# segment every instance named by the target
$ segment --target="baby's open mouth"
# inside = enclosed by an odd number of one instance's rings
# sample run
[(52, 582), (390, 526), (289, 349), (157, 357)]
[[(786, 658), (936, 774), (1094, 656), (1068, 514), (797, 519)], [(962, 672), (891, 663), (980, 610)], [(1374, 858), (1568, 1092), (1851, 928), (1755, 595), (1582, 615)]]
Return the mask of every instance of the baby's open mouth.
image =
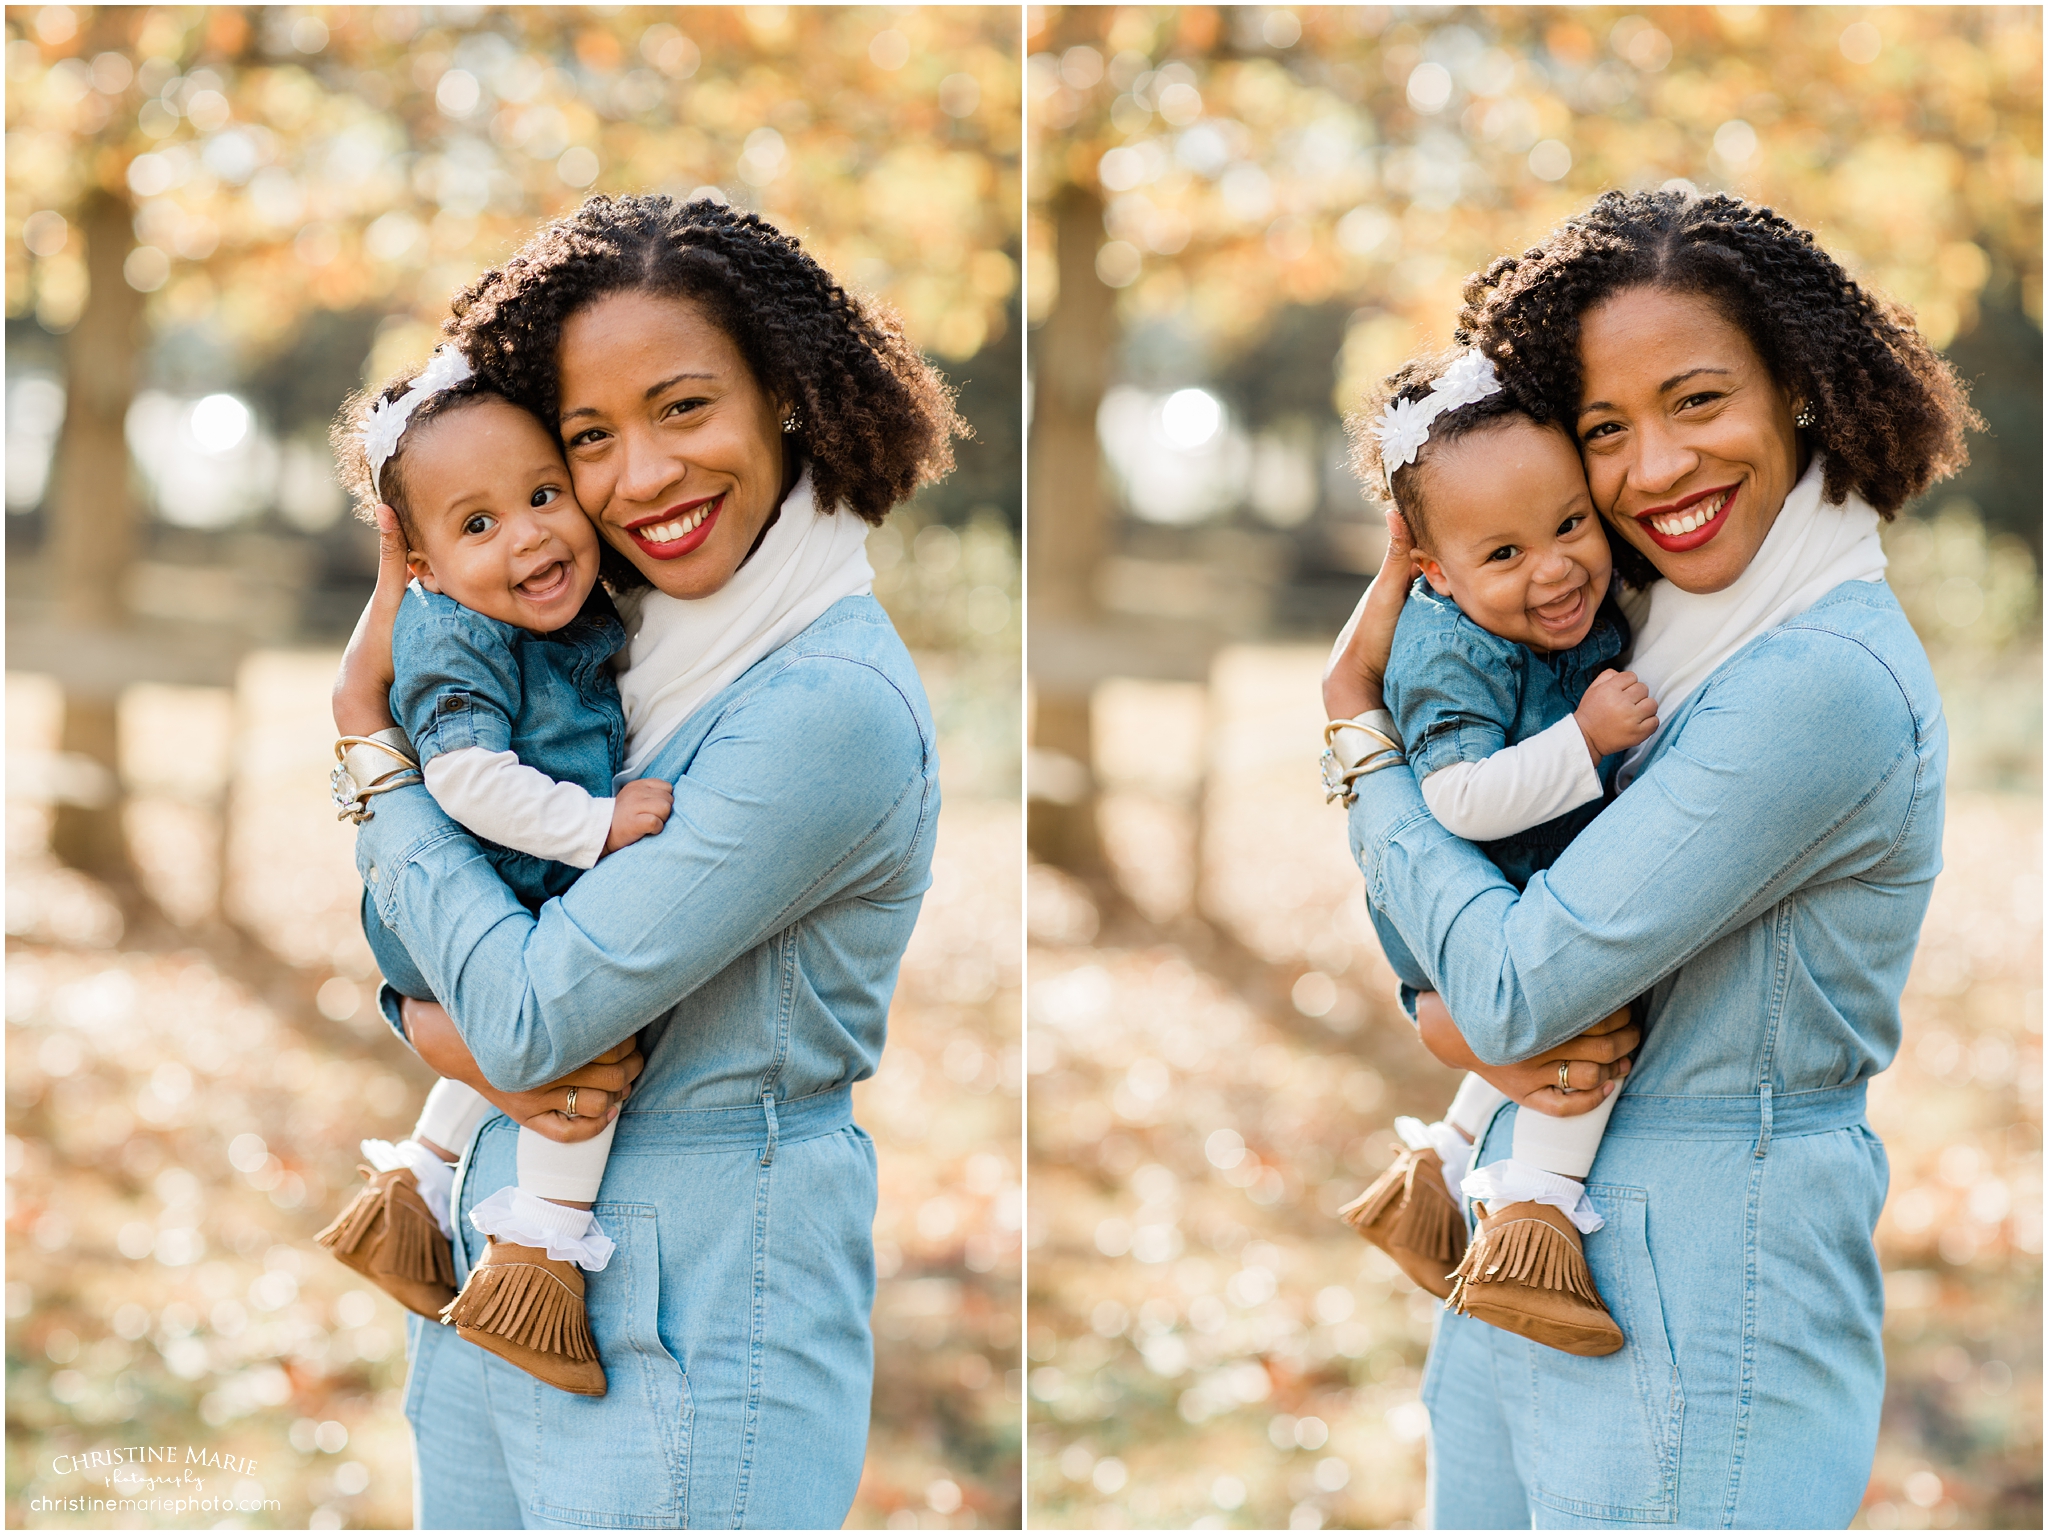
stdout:
[(555, 561), (541, 568), (517, 584), (516, 589), (522, 596), (534, 601), (546, 601), (559, 596), (569, 585), (573, 576), (573, 568), (567, 561)]
[(1530, 610), (1537, 623), (1548, 631), (1555, 633), (1568, 631), (1579, 623), (1584, 613), (1586, 603), (1587, 587), (1583, 583), (1570, 591)]

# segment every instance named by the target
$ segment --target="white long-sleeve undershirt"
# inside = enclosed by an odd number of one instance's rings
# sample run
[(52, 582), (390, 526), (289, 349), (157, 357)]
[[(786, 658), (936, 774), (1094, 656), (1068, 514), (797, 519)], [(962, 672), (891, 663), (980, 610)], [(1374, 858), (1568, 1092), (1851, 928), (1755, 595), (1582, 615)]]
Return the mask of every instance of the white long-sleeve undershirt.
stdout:
[(1493, 842), (1540, 825), (1601, 796), (1604, 792), (1584, 735), (1571, 715), (1528, 739), (1505, 748), (1480, 761), (1456, 763), (1430, 774), (1420, 785), (1426, 803), (1442, 827), (1471, 842)]
[(582, 869), (592, 868), (601, 855), (610, 829), (615, 800), (595, 797), (575, 783), (561, 782), (521, 763), (514, 751), (493, 752), (481, 747), (465, 747), (435, 755), (423, 767), (424, 784), (442, 809), (465, 828), (503, 846)]

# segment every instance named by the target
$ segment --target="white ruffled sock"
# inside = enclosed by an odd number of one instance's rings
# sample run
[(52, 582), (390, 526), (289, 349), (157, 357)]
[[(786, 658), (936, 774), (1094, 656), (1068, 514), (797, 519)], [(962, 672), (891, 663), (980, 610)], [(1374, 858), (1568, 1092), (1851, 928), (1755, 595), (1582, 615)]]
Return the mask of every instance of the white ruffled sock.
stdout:
[(1509, 1203), (1532, 1202), (1551, 1206), (1567, 1216), (1583, 1235), (1599, 1230), (1605, 1222), (1591, 1204), (1581, 1183), (1509, 1157), (1474, 1170), (1461, 1180), (1463, 1197), (1484, 1202), (1490, 1213)]
[(1395, 1131), (1411, 1149), (1435, 1149), (1439, 1155), (1446, 1187), (1454, 1202), (1463, 1205), (1460, 1190), (1475, 1148), (1455, 1126), (1446, 1121), (1425, 1124), (1412, 1116), (1399, 1116), (1394, 1123)]
[(469, 1213), (471, 1224), (487, 1237), (519, 1245), (544, 1248), (549, 1258), (569, 1262), (591, 1272), (602, 1271), (616, 1247), (597, 1223), (593, 1212), (554, 1203), (516, 1187), (505, 1187), (479, 1202)]
[(420, 1195), (445, 1237), (453, 1237), (450, 1208), (454, 1167), (415, 1141), (410, 1139), (394, 1144), (383, 1140), (367, 1139), (360, 1143), (361, 1152), (378, 1172), (407, 1167), (414, 1171)]

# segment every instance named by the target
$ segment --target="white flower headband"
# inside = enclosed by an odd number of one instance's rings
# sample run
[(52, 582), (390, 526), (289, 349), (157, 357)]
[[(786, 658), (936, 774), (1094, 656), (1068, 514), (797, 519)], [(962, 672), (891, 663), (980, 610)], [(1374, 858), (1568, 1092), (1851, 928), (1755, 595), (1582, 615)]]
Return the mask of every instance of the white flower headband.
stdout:
[(1371, 429), (1381, 444), (1383, 469), (1388, 491), (1392, 496), (1392, 476), (1398, 469), (1414, 462), (1428, 439), (1430, 427), (1441, 415), (1499, 392), (1502, 387), (1491, 359), (1476, 349), (1466, 352), (1450, 365), (1419, 400), (1392, 400)]
[(450, 344), (439, 347), (405, 393), (393, 402), (380, 402), (370, 410), (364, 429), (364, 446), (369, 459), (372, 487), (378, 494), (382, 468), (396, 452), (410, 416), (426, 400), (473, 377), (473, 370), (462, 353)]

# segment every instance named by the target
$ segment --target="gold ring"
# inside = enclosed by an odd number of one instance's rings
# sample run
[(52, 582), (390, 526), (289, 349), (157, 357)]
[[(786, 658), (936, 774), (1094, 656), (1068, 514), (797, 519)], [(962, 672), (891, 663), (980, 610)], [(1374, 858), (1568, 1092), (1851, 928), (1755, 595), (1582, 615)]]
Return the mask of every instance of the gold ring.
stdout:
[(577, 1110), (577, 1103), (579, 1088), (573, 1086), (568, 1089), (565, 1114), (567, 1118), (572, 1119), (579, 1117)]
[(1570, 1061), (1560, 1061), (1557, 1065), (1558, 1087), (1561, 1092), (1568, 1094), (1574, 1091), (1569, 1082)]

